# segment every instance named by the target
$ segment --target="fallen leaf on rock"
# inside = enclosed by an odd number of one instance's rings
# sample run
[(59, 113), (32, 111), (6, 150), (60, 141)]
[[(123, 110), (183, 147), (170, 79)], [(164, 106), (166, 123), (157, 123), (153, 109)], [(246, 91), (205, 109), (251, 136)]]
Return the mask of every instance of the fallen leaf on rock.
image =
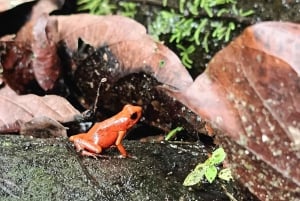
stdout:
[(211, 122), (213, 126), (219, 128), (224, 136), (218, 136), (228, 155), (231, 165), (240, 181), (262, 200), (297, 200), (300, 196), (300, 102), (300, 80), (299, 60), (300, 56), (299, 45), (300, 25), (280, 22), (266, 22), (249, 27), (233, 42), (214, 56), (205, 72), (197, 78), (191, 86), (183, 91), (177, 91), (165, 88), (171, 96), (176, 98), (200, 116)]
[(20, 134), (26, 136), (31, 136), (39, 138), (59, 137), (67, 137), (67, 132), (65, 127), (61, 124), (55, 120), (44, 116), (39, 116), (41, 117), (36, 117), (31, 120), (20, 125)]
[(61, 123), (65, 122), (74, 121), (80, 114), (70, 103), (63, 98), (59, 96), (53, 95), (47, 95), (42, 97), (35, 95), (31, 94), (25, 95), (18, 95), (8, 87), (6, 86), (0, 90), (0, 133), (14, 132), (18, 132), (22, 124), (31, 121), (35, 118), (47, 117), (53, 121), (57, 121)]

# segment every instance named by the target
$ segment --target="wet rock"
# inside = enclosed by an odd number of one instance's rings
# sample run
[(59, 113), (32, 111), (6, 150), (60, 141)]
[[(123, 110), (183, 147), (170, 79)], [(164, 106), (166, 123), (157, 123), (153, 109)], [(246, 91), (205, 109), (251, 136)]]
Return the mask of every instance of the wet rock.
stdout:
[[(207, 159), (207, 154), (203, 146), (198, 144), (140, 143), (133, 141), (126, 141), (124, 144), (129, 153), (135, 155), (138, 159), (122, 159), (114, 157), (110, 159), (97, 159), (79, 156), (74, 150), (73, 146), (65, 138), (53, 139), (36, 139), (28, 137), (16, 136), (1, 136), (0, 143), (0, 169), (1, 173), (0, 182), (0, 200), (162, 200), (166, 199), (171, 200), (229, 200), (228, 193), (235, 197), (238, 200), (256, 200), (252, 197), (244, 197), (250, 195), (242, 194), (236, 183), (223, 183), (218, 180), (212, 184), (203, 183), (201, 187), (193, 188), (187, 188), (182, 185), (183, 180), (190, 171), (200, 161)], [(104, 153), (107, 156), (117, 156), (118, 153), (114, 148)]]

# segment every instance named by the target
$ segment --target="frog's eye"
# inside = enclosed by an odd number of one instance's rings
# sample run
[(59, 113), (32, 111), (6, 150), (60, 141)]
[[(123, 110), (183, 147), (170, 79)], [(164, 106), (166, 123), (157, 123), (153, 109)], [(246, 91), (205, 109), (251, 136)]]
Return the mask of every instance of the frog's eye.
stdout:
[(135, 120), (138, 116), (137, 112), (133, 112), (135, 113), (131, 114), (130, 118), (131, 120)]

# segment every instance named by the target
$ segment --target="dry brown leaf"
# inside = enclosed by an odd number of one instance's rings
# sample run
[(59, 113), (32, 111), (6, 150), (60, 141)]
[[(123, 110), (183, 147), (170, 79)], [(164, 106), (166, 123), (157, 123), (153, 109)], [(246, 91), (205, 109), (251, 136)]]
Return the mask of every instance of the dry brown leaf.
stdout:
[(132, 19), (121, 16), (116, 15), (106, 16), (100, 16), (88, 14), (74, 14), (76, 15), (62, 16), (50, 16), (58, 21), (58, 29), (60, 36), (59, 38), (64, 41), (71, 50), (77, 50), (78, 46), (78, 39), (80, 38), (92, 46), (96, 48), (106, 45), (115, 44), (129, 40), (137, 40), (145, 34), (146, 34), (146, 30), (144, 26)]
[(26, 136), (31, 136), (40, 138), (59, 137), (67, 137), (67, 133), (66, 128), (61, 124), (55, 120), (47, 117), (45, 116), (41, 116), (39, 117), (35, 117), (31, 120), (20, 125), (20, 134)]
[(242, 35), (213, 57), (207, 70), (197, 78), (191, 87), (181, 92), (168, 89), (169, 93), (186, 105), (199, 115), (221, 130), (225, 137), (219, 137), (228, 154), (232, 166), (237, 176), (242, 182), (247, 187), (262, 200), (295, 200), (300, 197), (300, 97), (299, 60), (300, 56), (299, 45), (300, 25), (290, 23), (266, 22), (247, 28)]
[(70, 103), (63, 98), (59, 96), (53, 95), (47, 95), (42, 97), (35, 95), (31, 94), (25, 95), (18, 95), (7, 86), (0, 90), (0, 133), (14, 132), (18, 132), (22, 124), (31, 121), (33, 118), (46, 117), (62, 123), (63, 122), (67, 122), (75, 120), (80, 114)]

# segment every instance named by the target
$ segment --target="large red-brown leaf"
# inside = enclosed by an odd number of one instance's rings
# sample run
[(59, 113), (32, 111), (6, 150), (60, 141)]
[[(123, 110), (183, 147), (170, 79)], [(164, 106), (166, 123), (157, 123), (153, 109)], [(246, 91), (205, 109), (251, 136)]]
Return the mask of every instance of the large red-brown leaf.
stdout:
[(168, 90), (170, 94), (186, 105), (199, 115), (209, 121), (216, 127), (220, 129), (224, 136), (219, 137), (220, 141), (227, 150), (231, 164), (238, 178), (257, 196), (263, 200), (295, 200), (300, 198), (300, 100), (300, 60), (300, 25), (288, 23), (270, 22), (255, 25), (246, 29), (243, 34), (236, 39), (228, 46), (214, 56), (205, 72), (197, 78), (191, 87), (183, 91)]
[(159, 82), (167, 84), (177, 88), (182, 89), (188, 86), (192, 83), (192, 78), (182, 64), (177, 56), (165, 46), (160, 43), (155, 41), (147, 34), (145, 29), (142, 25), (131, 19), (120, 16), (95, 16), (87, 14), (79, 14), (77, 15), (52, 17), (58, 20), (60, 39), (66, 43), (67, 48), (74, 52), (78, 51), (77, 47), (79, 37), (86, 43), (96, 48), (104, 47), (104, 46), (108, 47), (111, 52), (116, 59), (118, 64), (111, 71), (118, 75), (124, 76), (131, 73), (144, 72), (153, 75)]
[[(31, 94), (25, 95), (19, 95), (17, 94), (7, 86), (0, 89), (0, 133), (14, 132), (18, 132), (22, 126), (24, 128), (24, 124), (33, 120), (38, 121), (45, 118), (52, 119), (51, 121), (67, 122), (75, 120), (80, 114), (70, 103), (63, 98), (59, 96), (53, 95), (49, 95), (41, 97), (36, 95)], [(45, 124), (51, 120), (47, 120), (42, 122)], [(31, 129), (35, 126), (31, 124)], [(35, 129), (38, 127), (36, 123)]]

